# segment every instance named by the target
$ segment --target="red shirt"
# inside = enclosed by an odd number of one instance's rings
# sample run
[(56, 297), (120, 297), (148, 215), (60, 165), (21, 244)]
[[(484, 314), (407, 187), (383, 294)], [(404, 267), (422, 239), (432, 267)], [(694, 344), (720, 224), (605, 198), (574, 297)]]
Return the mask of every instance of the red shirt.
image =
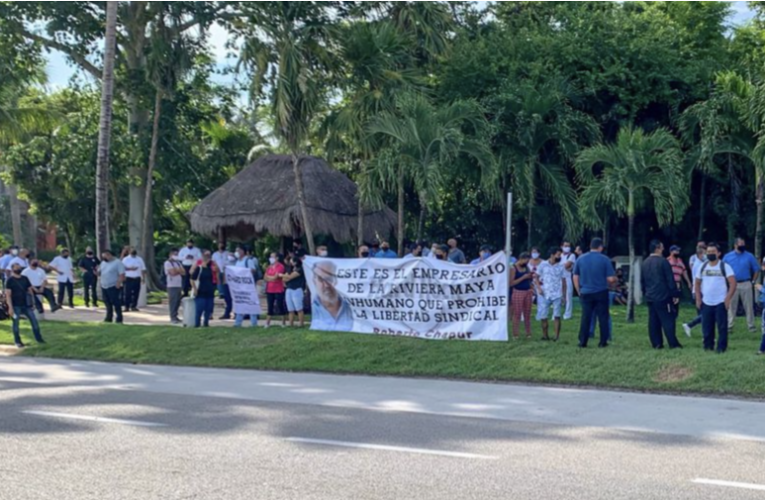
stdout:
[[(266, 281), (266, 293), (285, 293), (285, 286), (282, 280), (281, 279), (274, 281)], [(283, 264), (277, 262), (274, 264), (269, 266), (266, 271), (265, 275), (268, 276), (274, 277), (280, 274), (284, 274), (286, 270)]]
[(686, 270), (686, 267), (681, 258), (674, 259), (672, 256), (667, 259), (671, 266), (674, 277), (676, 283), (681, 283), (682, 277)]

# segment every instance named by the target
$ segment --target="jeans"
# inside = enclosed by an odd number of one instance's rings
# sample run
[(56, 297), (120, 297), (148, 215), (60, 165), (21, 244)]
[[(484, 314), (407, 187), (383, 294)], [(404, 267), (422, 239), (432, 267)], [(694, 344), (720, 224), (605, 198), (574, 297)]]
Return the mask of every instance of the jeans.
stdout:
[(648, 325), (649, 331), (649, 338), (653, 348), (663, 348), (663, 339), (662, 330), (666, 338), (670, 348), (675, 348), (680, 346), (676, 336), (676, 319), (677, 315), (675, 306), (672, 302), (672, 298), (667, 300), (654, 302), (648, 302), (649, 314), (649, 321)]
[(170, 319), (172, 322), (176, 322), (180, 321), (178, 317), (178, 313), (181, 302), (182, 296), (182, 287), (168, 287), (167, 290), (168, 295), (169, 313)]
[(607, 290), (589, 294), (580, 294), (582, 306), (582, 316), (580, 324), (579, 343), (579, 347), (587, 347), (589, 336), (589, 328), (595, 314), (597, 318), (600, 326), (600, 339), (599, 346), (603, 347), (607, 344), (610, 337), (609, 295)]
[(217, 286), (219, 297), (223, 299), (225, 303), (225, 310), (223, 316), (227, 318), (231, 317), (232, 307), (232, 301), (228, 285), (223, 283), (224, 274), (219, 272), (218, 277), (218, 284)]
[(97, 276), (89, 274), (85, 273), (83, 277), (84, 301), (89, 308), (91, 301), (92, 296), (92, 302), (94, 306), (98, 307), (97, 284)]
[(26, 316), (30, 321), (32, 328), (34, 337), (37, 342), (43, 342), (38, 322), (32, 308), (28, 307), (18, 307), (14, 306), (14, 314), (12, 320), (12, 328), (15, 344), (22, 344), (19, 331), (20, 319), (22, 315)]
[(718, 337), (717, 344), (717, 352), (721, 353), (726, 351), (728, 342), (728, 313), (724, 303), (713, 306), (702, 304), (702, 320), (703, 340), (704, 350), (715, 350), (715, 325), (717, 328), (717, 333)]
[(762, 312), (761, 321), (761, 327), (762, 339), (760, 347), (760, 352), (765, 352), (765, 307), (764, 307)]
[(47, 300), (52, 311), (56, 309), (56, 303), (53, 291), (45, 287), (42, 294), (35, 293), (34, 297), (35, 301), (35, 307), (40, 314), (44, 313), (42, 302), (40, 296), (44, 297)]
[(125, 309), (128, 310), (133, 309), (137, 309), (138, 301), (140, 295), (141, 285), (141, 278), (134, 278), (126, 278), (125, 283)]
[(68, 298), (68, 302), (70, 307), (74, 307), (73, 300), (73, 283), (69, 281), (64, 283), (60, 282), (58, 284), (58, 304), (63, 308), (64, 292), (66, 291)]
[[(236, 314), (235, 317), (235, 321), (234, 326), (237, 327), (241, 327), (243, 323), (245, 315), (243, 314)], [(256, 327), (258, 322), (258, 315), (256, 314), (252, 314), (254, 315), (250, 315), (250, 323), (252, 327)]]
[(106, 307), (106, 313), (105, 322), (111, 323), (116, 318), (117, 323), (123, 323), (121, 296), (121, 289), (119, 289), (116, 287), (102, 288), (102, 298)]
[[(195, 297), (196, 316), (195, 317), (195, 327), (205, 326), (205, 327), (209, 326), (209, 322), (212, 316), (214, 308), (214, 297)], [(202, 321), (203, 314), (205, 319)]]

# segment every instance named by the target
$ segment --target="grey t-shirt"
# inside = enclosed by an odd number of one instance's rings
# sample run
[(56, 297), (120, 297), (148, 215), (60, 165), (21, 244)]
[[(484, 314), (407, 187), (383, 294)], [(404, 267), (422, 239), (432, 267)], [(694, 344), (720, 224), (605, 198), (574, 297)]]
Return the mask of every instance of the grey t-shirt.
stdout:
[(111, 288), (116, 286), (119, 280), (120, 274), (125, 274), (125, 268), (122, 262), (118, 259), (115, 258), (108, 262), (104, 261), (100, 263), (101, 288)]
[(450, 249), (448, 256), (448, 260), (453, 263), (462, 264), (466, 264), (466, 259), (463, 251), (458, 248)]

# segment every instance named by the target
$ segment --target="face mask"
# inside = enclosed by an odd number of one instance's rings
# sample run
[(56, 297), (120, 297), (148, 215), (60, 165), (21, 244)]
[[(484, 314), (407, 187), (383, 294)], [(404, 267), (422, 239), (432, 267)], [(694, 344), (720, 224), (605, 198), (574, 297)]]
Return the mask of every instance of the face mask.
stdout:
[(540, 255), (539, 253), (535, 252), (534, 251), (531, 255), (532, 259), (538, 259)]
[(567, 246), (562, 247), (562, 249), (565, 254), (567, 254), (571, 252), (571, 247)]
[(558, 263), (563, 259), (560, 256), (554, 258), (554, 262)]
[(69, 257), (69, 255), (67, 254), (62, 254), (62, 257), (65, 259)]
[(17, 256), (19, 252), (18, 249), (13, 249), (12, 251), (11, 249), (11, 253), (13, 256)]
[(481, 254), (484, 259), (490, 258), (491, 254), (490, 252), (484, 252)]
[(389, 249), (389, 247), (387, 246), (383, 246), (381, 247), (382, 251), (388, 251)]
[(32, 268), (36, 268), (38, 267), (38, 263), (32, 263), (31, 266)]
[(369, 257), (370, 253), (369, 251), (365, 251), (360, 253), (362, 258), (366, 258)]
[(717, 255), (715, 254), (708, 254), (707, 257), (710, 262), (714, 262), (717, 261)]
[(187, 248), (191, 249), (192, 247), (193, 249), (193, 244), (187, 244)]
[(235, 256), (237, 259), (241, 259), (242, 255), (241, 252), (237, 251), (235, 252)]
[(679, 255), (679, 253), (677, 252), (673, 252), (672, 255), (673, 257), (677, 258)]
[(137, 253), (138, 252), (132, 251), (130, 255), (133, 257), (136, 257)]
[(21, 272), (20, 268), (13, 268), (12, 273), (15, 275), (19, 275)]
[(276, 263), (277, 259), (273, 257), (270, 257), (269, 260), (270, 264), (272, 265)]
[(92, 257), (93, 256), (93, 252), (88, 252), (86, 254), (88, 257)]
[(318, 251), (318, 256), (322, 257), (326, 257), (328, 254), (328, 252), (326, 251), (320, 251), (319, 253)]
[(745, 245), (741, 245), (737, 247), (737, 250), (742, 253), (746, 251), (746, 247)]

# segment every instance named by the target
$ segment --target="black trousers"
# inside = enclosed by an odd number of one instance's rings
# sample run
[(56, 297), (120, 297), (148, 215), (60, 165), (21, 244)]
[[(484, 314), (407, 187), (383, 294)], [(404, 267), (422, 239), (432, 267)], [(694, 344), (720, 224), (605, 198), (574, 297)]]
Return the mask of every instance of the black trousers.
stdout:
[(73, 300), (73, 283), (69, 281), (65, 283), (58, 282), (58, 304), (63, 308), (64, 292), (66, 291), (68, 298), (68, 302), (70, 307), (74, 307)]
[(52, 312), (56, 307), (56, 303), (54, 295), (52, 290), (48, 288), (44, 288), (42, 294), (35, 293), (35, 307), (40, 314), (44, 313), (41, 296), (47, 300)]
[(666, 336), (669, 347), (672, 348), (679, 347), (680, 344), (676, 336), (676, 321), (677, 315), (675, 306), (672, 302), (672, 298), (662, 301), (648, 302), (649, 314), (648, 326), (649, 332), (649, 338), (653, 348), (660, 348), (664, 347), (663, 337)]
[(112, 287), (110, 288), (102, 288), (102, 298), (106, 307), (106, 316), (105, 321), (111, 323), (116, 318), (117, 323), (123, 323), (121, 296), (121, 290), (116, 287)]
[(184, 265), (183, 267), (186, 273), (182, 276), (182, 281), (183, 297), (188, 297), (191, 289), (191, 278), (190, 280), (191, 270), (192, 266), (188, 266)]
[(728, 339), (728, 312), (724, 303), (713, 306), (703, 304), (701, 309), (702, 319), (703, 340), (704, 350), (715, 350), (715, 327), (717, 327), (717, 333), (718, 337), (716, 350), (721, 353), (727, 351)]
[(133, 309), (137, 308), (141, 287), (141, 278), (125, 278), (125, 310)]
[(600, 333), (599, 346), (606, 346), (610, 337), (609, 322), (609, 299), (608, 290), (590, 294), (580, 294), (580, 298), (582, 306), (582, 316), (580, 325), (579, 342), (579, 347), (587, 347), (589, 336), (589, 331), (593, 316), (597, 316), (600, 329)]
[(92, 296), (92, 302), (94, 306), (98, 306), (97, 285), (97, 277), (88, 273), (88, 274), (83, 275), (84, 299), (86, 306), (90, 306)]

